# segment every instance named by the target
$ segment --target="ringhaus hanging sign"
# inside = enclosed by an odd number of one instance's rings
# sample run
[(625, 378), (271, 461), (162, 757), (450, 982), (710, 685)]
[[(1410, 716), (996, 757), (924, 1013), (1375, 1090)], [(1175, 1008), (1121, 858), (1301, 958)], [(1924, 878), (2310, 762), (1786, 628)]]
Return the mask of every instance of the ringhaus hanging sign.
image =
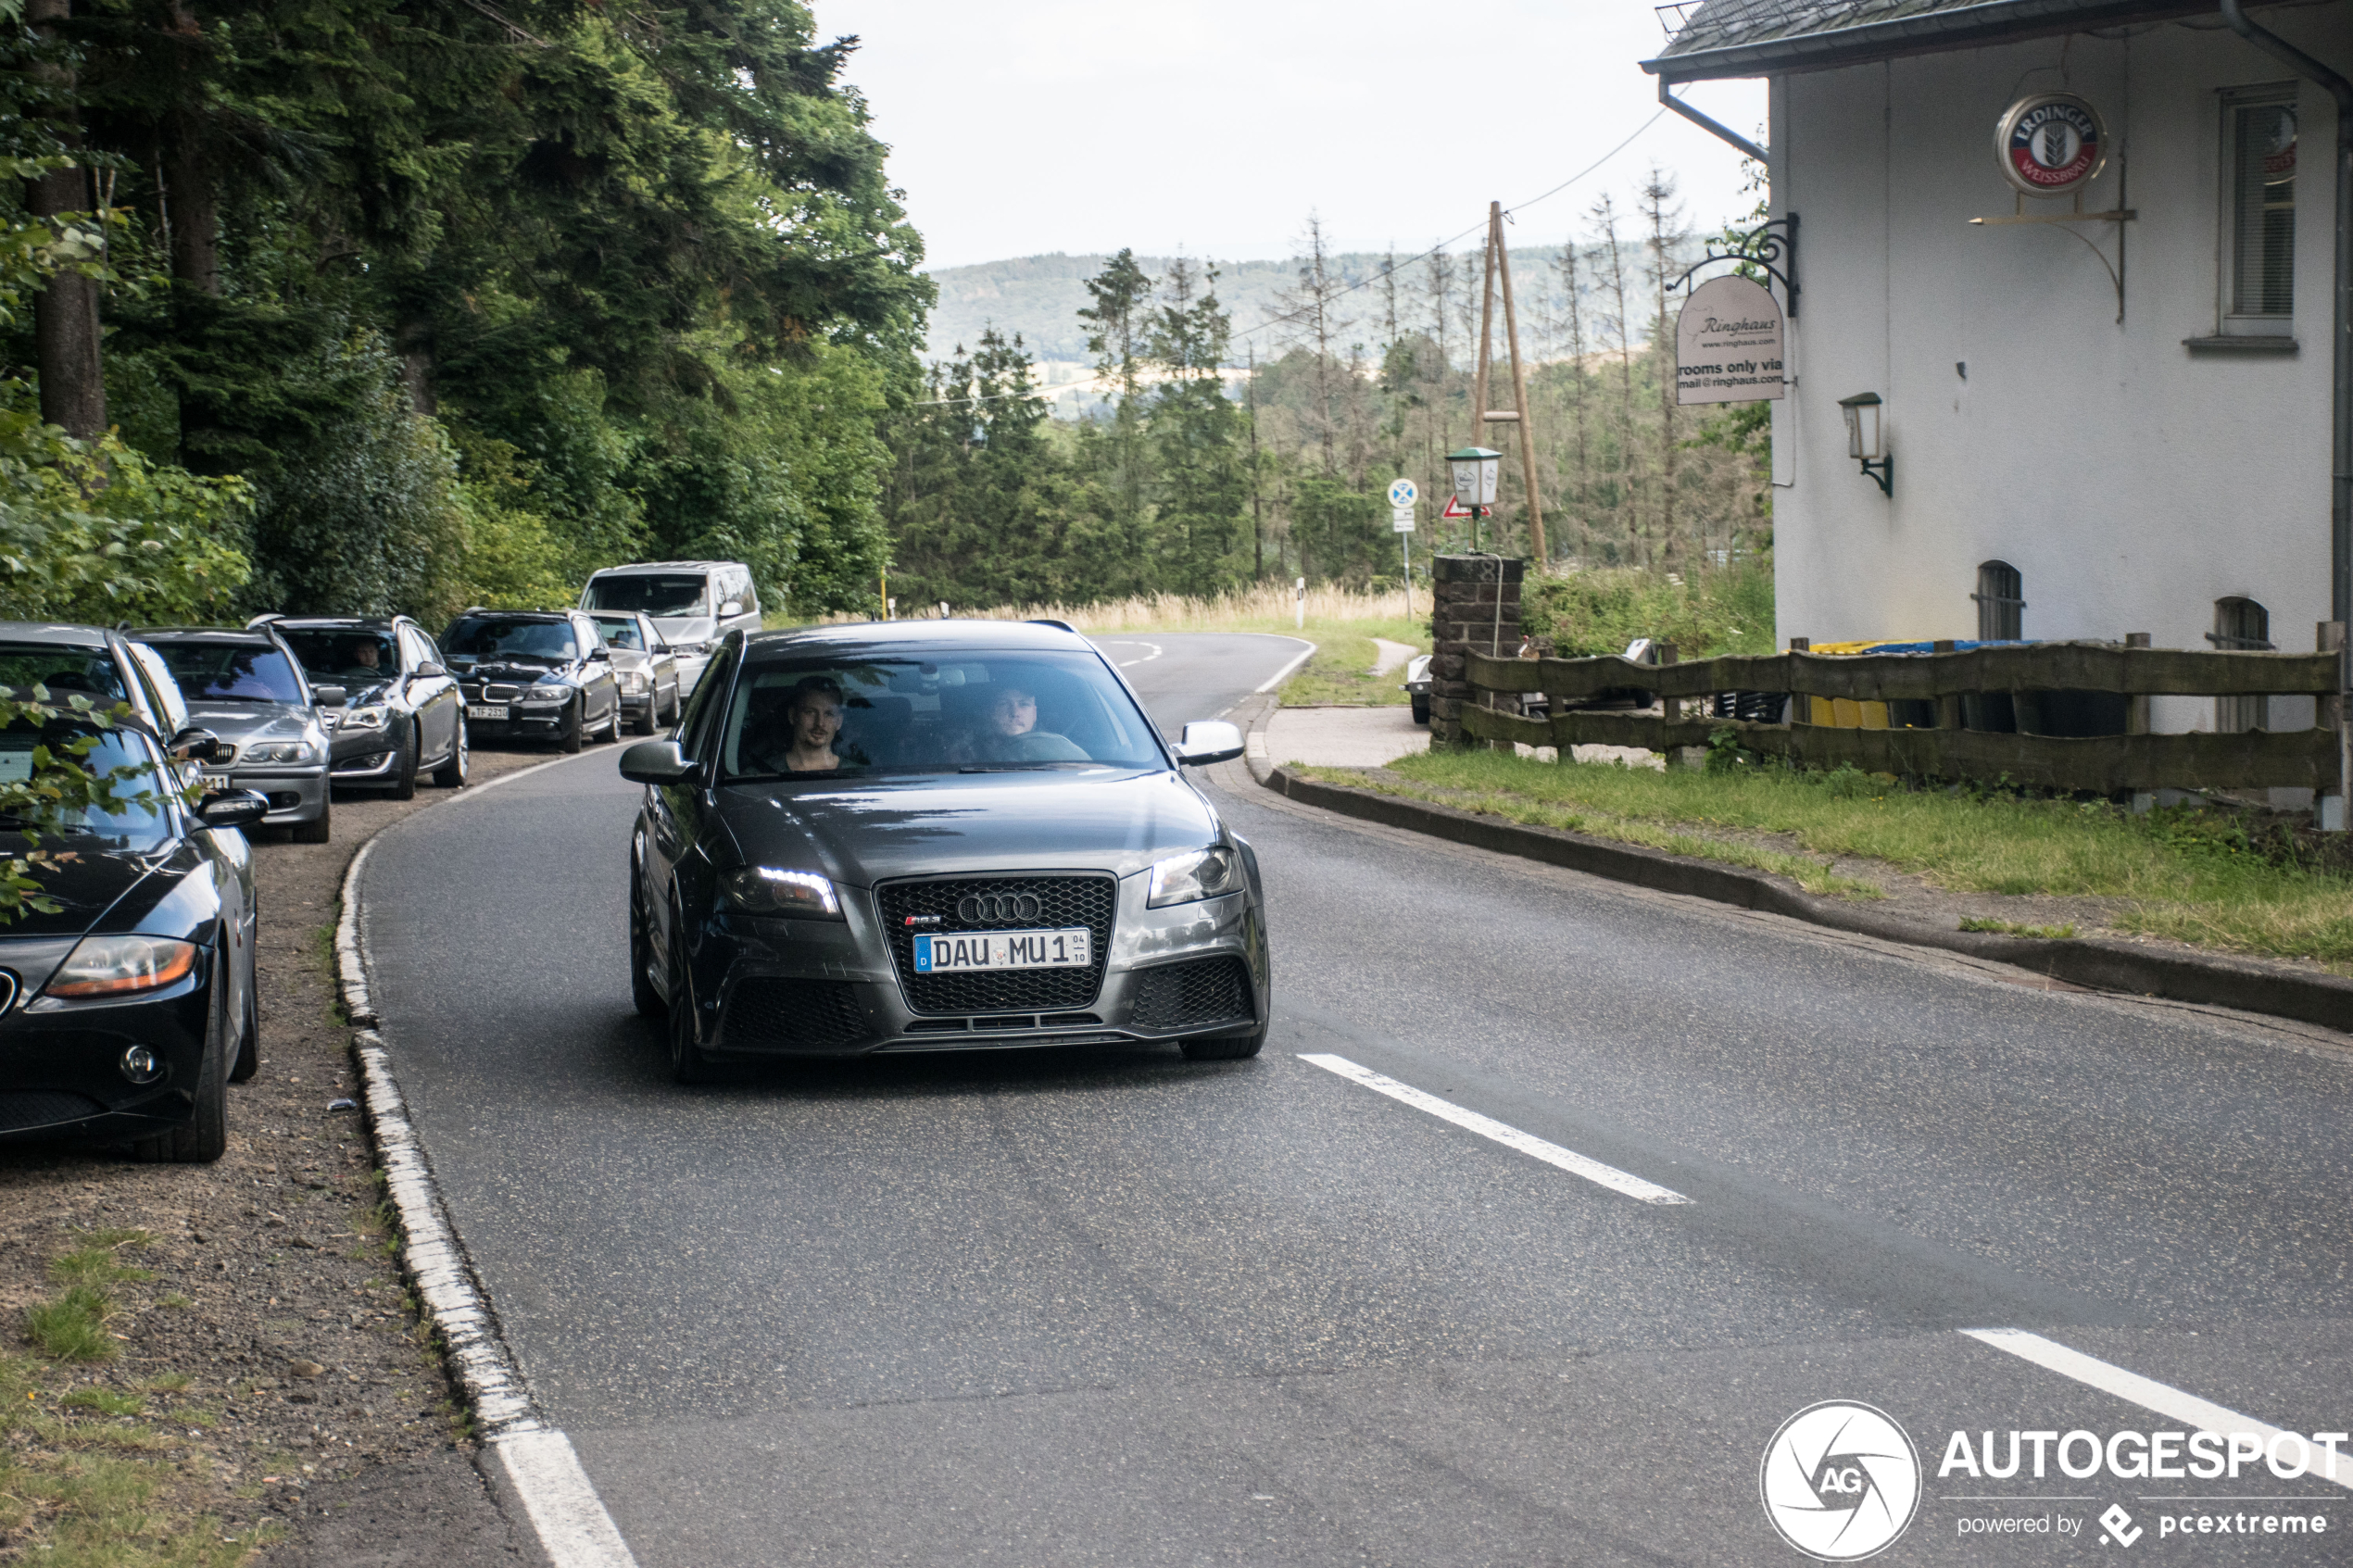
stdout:
[(2006, 111), (1997, 124), (1996, 149), (2004, 175), (2022, 194), (2043, 197), (2076, 194), (2098, 174), (2106, 157), (2106, 135), (2100, 118), (2088, 101), (2067, 93), (2041, 93), (2020, 99)]
[(1682, 308), (1677, 323), (1677, 403), (1684, 405), (1776, 399), (1784, 397), (1784, 324), (1781, 309), (1766, 287), (1749, 279), (1730, 274), (1699, 284)]

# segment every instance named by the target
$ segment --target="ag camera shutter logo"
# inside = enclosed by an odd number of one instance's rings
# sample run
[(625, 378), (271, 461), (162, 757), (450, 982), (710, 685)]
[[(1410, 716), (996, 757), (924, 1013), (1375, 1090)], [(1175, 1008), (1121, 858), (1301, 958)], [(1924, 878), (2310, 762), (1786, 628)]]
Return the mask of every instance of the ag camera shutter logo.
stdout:
[(1832, 1399), (1809, 1406), (1786, 1420), (1768, 1445), (1760, 1468), (1760, 1496), (1767, 1516), (1781, 1537), (1799, 1551), (1820, 1562), (1843, 1562), (1869, 1558), (1894, 1542), (1913, 1522), (1920, 1499), (1921, 1463), (1911, 1439), (1893, 1418), (1871, 1405)]

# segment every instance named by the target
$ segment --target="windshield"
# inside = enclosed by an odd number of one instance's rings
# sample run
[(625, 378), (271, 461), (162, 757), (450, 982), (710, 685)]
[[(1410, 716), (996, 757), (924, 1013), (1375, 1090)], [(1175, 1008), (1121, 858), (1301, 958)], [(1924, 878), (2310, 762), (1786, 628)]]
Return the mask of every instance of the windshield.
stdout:
[[(161, 797), (170, 786), (158, 777), (155, 756), (142, 734), (116, 729), (98, 731), (73, 725), (51, 724), (44, 728), (21, 721), (0, 731), (0, 784), (20, 784), (33, 776), (36, 746), (45, 746), (58, 758), (69, 757), (68, 745), (94, 734), (96, 740), (82, 762), (101, 778), (121, 766), (136, 770), (135, 776), (112, 781), (115, 793), (125, 797), (145, 790)], [(32, 827), (45, 834), (58, 832), (74, 840), (74, 847), (155, 848), (170, 836), (170, 824), (159, 804), (139, 805), (125, 801), (119, 809), (69, 808), (53, 817), (22, 818), (0, 814), (0, 834)]]
[(642, 612), (656, 617), (688, 617), (708, 614), (705, 605), (707, 580), (702, 574), (677, 574), (631, 573), (600, 577), (590, 584), (584, 608)]
[(598, 616), (594, 620), (607, 644), (613, 648), (635, 652), (647, 652), (645, 642), (637, 623), (633, 618)]
[(128, 698), (121, 673), (111, 653), (107, 649), (8, 643), (0, 645), (0, 685), (22, 689), (41, 684), (61, 698), (73, 693), (117, 702)]
[(773, 660), (748, 666), (736, 687), (720, 734), (722, 774), (729, 779), (843, 771), (982, 771), (1097, 765), (1155, 769), (1166, 766), (1147, 721), (1097, 657), (1081, 653), (1003, 653), (970, 651), (934, 659)]
[(526, 621), (469, 616), (454, 621), (441, 645), (453, 656), (469, 660), (489, 658), (522, 658), (551, 661), (568, 661), (579, 657), (572, 625), (566, 621)]
[(193, 641), (180, 642), (149, 640), (148, 645), (162, 656), (188, 701), (243, 701), (301, 705), (308, 701), (292, 661), (274, 646)]
[(359, 687), (391, 679), (400, 671), (396, 646), (390, 630), (362, 627), (343, 629), (284, 630), (281, 632), (311, 679), (317, 682)]

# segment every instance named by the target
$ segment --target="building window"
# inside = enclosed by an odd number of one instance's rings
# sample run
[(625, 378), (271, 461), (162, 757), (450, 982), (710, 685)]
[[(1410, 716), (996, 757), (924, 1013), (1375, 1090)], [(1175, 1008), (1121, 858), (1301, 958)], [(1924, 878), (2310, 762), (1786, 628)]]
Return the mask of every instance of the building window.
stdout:
[[(2275, 646), (2269, 637), (2268, 609), (2258, 602), (2242, 597), (2227, 597), (2215, 602), (2215, 630), (2206, 637), (2219, 650), (2274, 651)], [(2256, 695), (2218, 696), (2216, 700), (2216, 729), (2218, 733), (2241, 733), (2267, 728), (2267, 697)]]
[(2293, 88), (2233, 94), (2226, 98), (2224, 114), (2230, 185), (2227, 230), (2230, 251), (2226, 295), (2226, 322), (2244, 332), (2284, 332), (2293, 315), (2295, 204), (2297, 127)]
[(2026, 605), (2022, 597), (2022, 579), (2017, 569), (2006, 562), (1997, 560), (1982, 563), (1977, 571), (1977, 590), (1971, 596), (1978, 608), (1978, 641), (2014, 641), (2022, 639), (2022, 611)]

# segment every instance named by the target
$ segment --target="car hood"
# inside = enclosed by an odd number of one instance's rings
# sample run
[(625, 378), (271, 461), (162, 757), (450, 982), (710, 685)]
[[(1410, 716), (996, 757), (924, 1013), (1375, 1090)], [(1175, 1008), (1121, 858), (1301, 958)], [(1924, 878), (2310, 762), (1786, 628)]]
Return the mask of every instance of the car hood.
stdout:
[(642, 652), (616, 647), (610, 650), (610, 660), (616, 671), (646, 671), (651, 669), (654, 661), (651, 656)]
[(717, 634), (717, 621), (710, 616), (652, 618), (664, 641), (671, 643), (708, 643)]
[(207, 729), (219, 737), (240, 745), (270, 741), (300, 741), (311, 736), (312, 710), (304, 707), (284, 704), (252, 702), (217, 703), (191, 703), (188, 712), (191, 724)]
[[(53, 914), (25, 909), (21, 918), (0, 924), (0, 945), (36, 938), (78, 937), (92, 928), (108, 909), (124, 903), (144, 910), (176, 884), (187, 869), (169, 847), (148, 851), (94, 847), (94, 841), (81, 834), (44, 834), (38, 847), (72, 858), (45, 865), (33, 876), (42, 892), (60, 906)], [(19, 856), (31, 847), (20, 834), (0, 834), (0, 855)], [(141, 896), (125, 899), (136, 888)], [(117, 929), (130, 928), (118, 920)]]
[(457, 672), (462, 681), (490, 680), (502, 683), (533, 684), (544, 678), (570, 681), (578, 679), (579, 668), (576, 664), (544, 664), (520, 660), (512, 662), (491, 660), (472, 664), (459, 669)]
[(901, 876), (1017, 870), (1099, 869), (1127, 876), (1171, 854), (1208, 845), (1220, 834), (1218, 817), (1203, 797), (1175, 773), (1121, 771), (1105, 774), (988, 773), (823, 788), (737, 785), (720, 791), (719, 810), (743, 862), (817, 871), (844, 884), (863, 885)]

